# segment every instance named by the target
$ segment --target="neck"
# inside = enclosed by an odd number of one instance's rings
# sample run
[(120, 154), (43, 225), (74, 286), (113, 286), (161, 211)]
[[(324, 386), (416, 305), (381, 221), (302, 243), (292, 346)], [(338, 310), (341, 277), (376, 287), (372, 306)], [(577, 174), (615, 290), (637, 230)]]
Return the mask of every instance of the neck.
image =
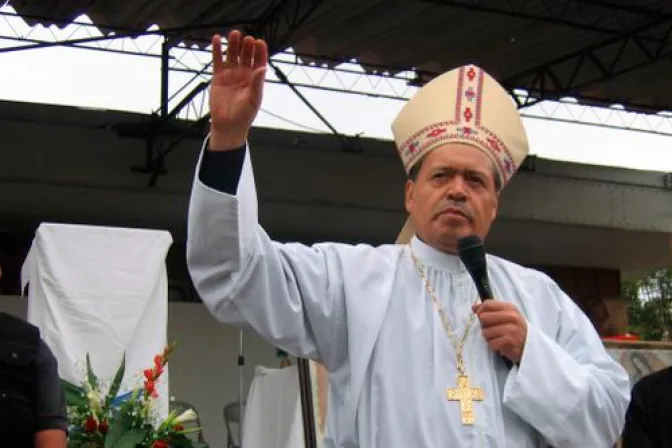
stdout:
[(450, 242), (430, 241), (422, 236), (416, 234), (416, 238), (426, 245), (438, 251), (448, 255), (453, 255), (457, 256), (459, 252), (456, 242)]
[(456, 273), (461, 272), (465, 269), (459, 257), (454, 253), (436, 247), (424, 241), (419, 236), (415, 236), (410, 240), (410, 245), (413, 252), (421, 261), (423, 264), (445, 272), (451, 272)]

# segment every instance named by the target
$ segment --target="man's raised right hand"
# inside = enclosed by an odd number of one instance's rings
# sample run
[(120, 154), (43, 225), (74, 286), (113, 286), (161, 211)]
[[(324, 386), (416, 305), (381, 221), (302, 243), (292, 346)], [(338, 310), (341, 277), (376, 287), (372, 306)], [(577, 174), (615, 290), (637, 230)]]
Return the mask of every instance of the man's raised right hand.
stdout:
[(210, 89), (211, 128), (209, 146), (209, 150), (220, 151), (232, 150), (244, 146), (253, 122), (261, 106), (268, 55), (267, 45), (264, 41), (248, 36), (243, 37), (240, 31), (235, 30), (228, 33), (226, 59), (223, 61), (221, 36), (215, 35), (212, 39), (212, 54), (214, 71)]

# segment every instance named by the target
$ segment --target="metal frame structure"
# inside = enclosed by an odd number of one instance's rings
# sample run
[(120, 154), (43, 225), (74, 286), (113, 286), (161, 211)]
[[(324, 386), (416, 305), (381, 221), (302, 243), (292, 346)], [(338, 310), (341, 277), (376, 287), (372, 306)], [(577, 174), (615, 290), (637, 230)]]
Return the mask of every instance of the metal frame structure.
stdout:
[[(12, 35), (0, 35), (1, 40), (17, 42), (15, 46), (0, 48), (0, 54), (11, 52), (60, 46), (159, 58), (161, 62), (160, 79), (160, 102), (147, 123), (130, 123), (116, 128), (121, 136), (140, 138), (146, 140), (146, 161), (132, 170), (149, 175), (149, 186), (155, 186), (159, 176), (166, 173), (164, 160), (186, 136), (203, 134), (209, 119), (206, 105), (210, 74), (210, 56), (206, 42), (190, 36), (205, 32), (221, 32), (234, 26), (266, 39), (271, 54), (269, 82), (287, 85), (343, 144), (344, 151), (361, 152), (357, 137), (342, 135), (304, 96), (301, 89), (306, 88), (400, 100), (409, 99), (413, 87), (422, 85), (436, 74), (390, 67), (368, 67), (368, 73), (349, 61), (334, 61), (327, 67), (305, 62), (317, 59), (314, 55), (295, 54), (285, 50), (293, 35), (319, 7), (323, 0), (276, 0), (257, 17), (232, 21), (227, 23), (188, 25), (172, 29), (137, 30), (69, 21), (60, 22), (61, 26), (71, 25), (87, 31), (90, 38), (59, 37), (52, 31), (54, 40), (40, 39), (16, 32)], [(542, 22), (598, 33), (605, 36), (603, 40), (503, 79), (524, 116), (672, 135), (672, 114), (653, 112), (638, 104), (627, 104), (629, 111), (612, 108), (604, 112), (608, 104), (583, 96), (581, 106), (565, 100), (580, 88), (638, 69), (672, 54), (667, 42), (672, 30), (672, 16), (641, 7), (610, 4), (602, 0), (566, 0), (562, 2), (545, 1), (541, 8), (536, 0), (505, 0), (490, 6), (468, 0), (417, 0), (423, 2), (500, 15), (510, 18)], [(128, 39), (153, 35), (157, 38), (149, 48), (128, 48)], [(192, 77), (171, 94), (171, 73), (188, 74)], [(20, 17), (18, 13), (0, 12), (0, 21)], [(318, 77), (307, 75), (307, 69), (323, 74)], [(26, 19), (39, 21), (45, 18), (22, 16)], [(638, 51), (640, 58), (625, 57)]]

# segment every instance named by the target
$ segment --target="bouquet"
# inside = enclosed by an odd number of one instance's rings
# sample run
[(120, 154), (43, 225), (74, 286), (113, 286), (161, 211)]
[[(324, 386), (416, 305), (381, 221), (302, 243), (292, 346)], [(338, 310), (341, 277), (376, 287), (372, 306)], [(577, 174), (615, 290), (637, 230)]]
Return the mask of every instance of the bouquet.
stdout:
[(160, 355), (155, 356), (153, 366), (143, 371), (143, 386), (118, 397), (125, 371), (125, 355), (108, 388), (104, 387), (92, 368), (89, 354), (86, 355), (86, 378), (81, 387), (62, 380), (68, 407), (68, 417), (70, 422), (68, 448), (201, 448), (207, 446), (188, 438), (187, 434), (201, 429), (185, 429), (184, 424), (196, 420), (197, 416), (193, 410), (188, 410), (179, 415), (175, 411), (171, 412), (165, 420), (161, 421), (155, 416), (154, 405), (158, 396), (156, 385), (162, 374), (175, 345), (170, 343)]

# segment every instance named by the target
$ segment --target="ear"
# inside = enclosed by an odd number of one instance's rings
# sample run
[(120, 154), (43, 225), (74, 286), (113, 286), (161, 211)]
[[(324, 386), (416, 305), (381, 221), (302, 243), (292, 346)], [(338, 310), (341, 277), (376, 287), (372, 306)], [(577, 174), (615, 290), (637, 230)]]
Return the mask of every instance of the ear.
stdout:
[(405, 188), (405, 205), (406, 211), (410, 214), (413, 207), (414, 190), (415, 184), (411, 179), (406, 181)]
[(492, 214), (491, 218), (493, 222), (496, 218), (498, 209), (499, 196), (499, 192), (497, 192), (494, 197), (492, 209)]

